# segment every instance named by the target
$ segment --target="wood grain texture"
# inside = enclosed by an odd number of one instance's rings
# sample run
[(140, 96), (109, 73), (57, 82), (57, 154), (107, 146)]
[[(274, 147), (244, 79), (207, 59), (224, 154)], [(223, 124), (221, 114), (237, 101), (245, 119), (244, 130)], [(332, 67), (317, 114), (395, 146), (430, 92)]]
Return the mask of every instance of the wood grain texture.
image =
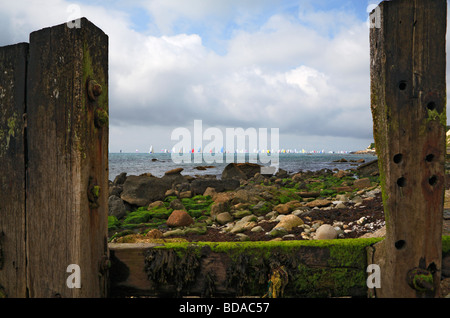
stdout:
[[(371, 106), (374, 123), (374, 135), (379, 162), (380, 173), (383, 190), (383, 198), (387, 228), (385, 247), (386, 262), (382, 270), (382, 287), (378, 294), (382, 297), (439, 297), (439, 279), (440, 281), (442, 220), (445, 178), (446, 88), (446, 55), (445, 48), (446, 34), (447, 2), (443, 0), (424, 0), (420, 1), (397, 0), (382, 2), (377, 9), (379, 14), (378, 27), (371, 28), (370, 34), (371, 56)], [(429, 292), (418, 292), (410, 287), (406, 281), (407, 272), (416, 267), (430, 270), (433, 274), (434, 290)]]
[(112, 266), (110, 272), (111, 296), (116, 297), (142, 296), (165, 297), (199, 296), (204, 297), (231, 297), (246, 296), (261, 297), (267, 294), (270, 277), (276, 270), (283, 269), (286, 274), (284, 297), (335, 297), (350, 296), (363, 297), (367, 296), (366, 278), (367, 256), (366, 248), (378, 240), (333, 240), (320, 242), (302, 241), (281, 242), (211, 243), (178, 243), (167, 244), (139, 243), (109, 244)]
[[(108, 108), (108, 36), (83, 17), (80, 28), (71, 28), (63, 24), (31, 33), (27, 86), (28, 129), (27, 216), (27, 281), (30, 297), (105, 297), (107, 278), (102, 269), (102, 258), (107, 255), (108, 136), (108, 125), (99, 126), (95, 124), (95, 113), (100, 108), (107, 116)], [(68, 288), (66, 281), (69, 275), (66, 270), (70, 264), (78, 264), (81, 270), (81, 288)], [(89, 80), (96, 80), (103, 88), (101, 95), (92, 101), (87, 94)], [(97, 196), (93, 196), (92, 189), (100, 190)]]
[(25, 155), (24, 124), (25, 102), (26, 66), (28, 50), (28, 43), (21, 43), (0, 48), (0, 180), (0, 296), (15, 297), (26, 297), (26, 283), (25, 216)]

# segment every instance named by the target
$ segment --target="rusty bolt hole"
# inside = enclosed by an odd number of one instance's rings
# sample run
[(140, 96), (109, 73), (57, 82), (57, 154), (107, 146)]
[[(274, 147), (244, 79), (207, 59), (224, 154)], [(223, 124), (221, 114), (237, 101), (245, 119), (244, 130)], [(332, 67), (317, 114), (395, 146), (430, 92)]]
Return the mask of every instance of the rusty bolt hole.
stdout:
[(438, 178), (434, 175), (431, 177), (430, 177), (428, 181), (431, 186), (433, 186), (437, 184)]
[(393, 159), (395, 161), (393, 162), (397, 164), (401, 163), (402, 159), (403, 159), (403, 155), (402, 154), (398, 154), (396, 155), (395, 155)]
[(406, 185), (406, 179), (403, 177), (399, 178), (397, 181), (397, 185), (400, 187), (405, 187)]
[(397, 250), (403, 249), (406, 243), (404, 240), (399, 240), (395, 242), (394, 245)]
[(429, 102), (427, 105), (427, 109), (431, 110), (432, 111), (436, 109), (436, 105), (435, 102)]

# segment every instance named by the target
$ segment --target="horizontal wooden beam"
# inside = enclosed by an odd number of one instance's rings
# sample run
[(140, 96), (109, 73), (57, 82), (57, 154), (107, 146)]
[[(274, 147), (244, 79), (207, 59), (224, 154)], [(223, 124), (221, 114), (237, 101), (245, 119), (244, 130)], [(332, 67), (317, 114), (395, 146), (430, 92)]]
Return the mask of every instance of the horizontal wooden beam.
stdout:
[[(185, 243), (110, 243), (111, 268), (109, 272), (111, 297), (147, 296), (156, 297), (181, 297), (188, 296), (211, 297), (236, 297), (243, 296), (266, 297), (377, 297), (376, 288), (371, 289), (367, 288), (367, 279), (371, 272), (367, 272), (369, 264), (385, 265), (384, 249), (380, 248), (384, 241), (381, 237), (371, 239), (355, 239), (316, 241), (257, 242)], [(443, 258), (450, 258), (450, 236), (443, 236), (442, 241)], [(450, 272), (450, 268), (443, 268), (443, 272)]]
[(154, 244), (109, 244), (112, 266), (109, 273), (110, 279), (110, 293), (112, 297), (144, 295), (148, 296), (165, 297), (198, 296), (203, 297), (236, 297), (240, 296), (279, 297), (337, 297), (344, 296), (367, 297), (366, 279), (367, 257), (366, 249), (381, 239), (345, 239), (347, 240), (266, 242), (176, 243)]

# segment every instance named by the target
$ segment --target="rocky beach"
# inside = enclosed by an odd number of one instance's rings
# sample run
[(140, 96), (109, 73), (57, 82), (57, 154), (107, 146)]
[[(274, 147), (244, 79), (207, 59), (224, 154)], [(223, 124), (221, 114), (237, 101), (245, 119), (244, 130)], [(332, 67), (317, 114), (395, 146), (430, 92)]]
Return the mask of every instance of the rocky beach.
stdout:
[[(363, 237), (378, 237), (384, 235), (384, 216), (376, 161), (366, 162), (360, 160), (355, 168), (344, 170), (337, 169), (329, 170), (289, 172), (281, 169), (274, 175), (260, 175), (260, 165), (248, 163), (231, 163), (226, 166), (219, 179), (214, 175), (188, 176), (182, 174), (183, 168), (178, 168), (167, 171), (162, 177), (156, 177), (148, 173), (137, 176), (122, 173), (110, 182), (109, 197), (109, 238), (111, 242), (206, 241), (212, 242), (225, 241), (311, 240), (316, 239), (339, 239)], [(348, 161), (342, 158), (343, 163)]]

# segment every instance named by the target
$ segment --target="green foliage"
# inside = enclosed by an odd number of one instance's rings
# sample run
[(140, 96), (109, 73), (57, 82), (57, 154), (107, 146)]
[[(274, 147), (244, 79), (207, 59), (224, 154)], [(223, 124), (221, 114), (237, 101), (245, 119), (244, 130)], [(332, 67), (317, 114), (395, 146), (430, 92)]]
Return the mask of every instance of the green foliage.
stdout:
[(120, 225), (120, 221), (118, 220), (116, 216), (108, 216), (108, 230), (112, 230), (117, 229)]
[(206, 196), (198, 195), (191, 198), (185, 198), (181, 199), (181, 201), (186, 209), (186, 210), (192, 217), (197, 218), (203, 215), (209, 215), (210, 211), (210, 207), (213, 202), (211, 196)]
[(144, 207), (140, 207), (136, 211), (128, 213), (123, 222), (123, 224), (136, 224), (147, 223), (154, 219), (167, 219), (170, 215), (173, 209), (167, 209), (164, 207), (156, 207), (150, 210)]
[(330, 189), (325, 189), (320, 192), (320, 195), (326, 197), (330, 196), (334, 196), (338, 193), (334, 190)]

